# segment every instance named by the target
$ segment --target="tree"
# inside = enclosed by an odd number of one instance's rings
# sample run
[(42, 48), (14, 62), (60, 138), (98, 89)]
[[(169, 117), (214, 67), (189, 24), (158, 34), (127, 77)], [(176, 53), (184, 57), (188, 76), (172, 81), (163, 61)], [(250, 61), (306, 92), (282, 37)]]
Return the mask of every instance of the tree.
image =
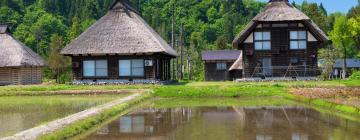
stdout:
[(330, 33), (330, 37), (336, 47), (337, 47), (341, 50), (343, 59), (344, 66), (343, 67), (343, 75), (342, 73), (343, 78), (345, 78), (347, 69), (346, 59), (353, 56), (355, 51), (353, 49), (354, 42), (350, 34), (350, 31), (348, 26), (346, 17), (342, 15), (337, 17), (336, 17), (334, 25), (334, 30)]
[(339, 48), (338, 48), (333, 45), (329, 45), (327, 48), (321, 49), (319, 51), (319, 56), (322, 60), (323, 58), (322, 65), (322, 71), (321, 78), (324, 80), (331, 80), (333, 75), (334, 65), (336, 64), (336, 60), (340, 57), (341, 52), (340, 52)]
[(349, 31), (350, 31), (351, 38), (353, 38), (354, 43), (358, 50), (360, 50), (360, 16), (358, 16), (356, 17), (350, 18), (348, 22)]
[(0, 23), (5, 23), (13, 25), (15, 27), (19, 24), (21, 17), (21, 15), (16, 11), (6, 6), (2, 7), (0, 7)]
[(63, 80), (60, 79), (60, 76), (64, 74), (64, 71), (65, 73), (68, 67), (69, 69), (69, 64), (70, 62), (68, 58), (60, 54), (60, 52), (64, 45), (64, 41), (62, 37), (57, 34), (53, 34), (51, 37), (50, 50), (50, 52), (48, 60), (48, 66), (52, 73), (53, 77), (54, 78), (55, 78), (57, 83), (61, 83)]
[(68, 33), (68, 40), (70, 41), (74, 39), (80, 35), (82, 31), (82, 29), (79, 18), (78, 17), (74, 17), (72, 20), (72, 27), (71, 25), (70, 29)]

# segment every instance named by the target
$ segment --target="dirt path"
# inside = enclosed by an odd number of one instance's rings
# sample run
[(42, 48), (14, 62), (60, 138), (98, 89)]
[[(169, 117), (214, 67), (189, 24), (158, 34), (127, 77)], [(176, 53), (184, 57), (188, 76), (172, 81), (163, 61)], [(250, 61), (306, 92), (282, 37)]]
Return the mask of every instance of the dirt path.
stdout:
[(109, 109), (113, 107), (131, 100), (141, 95), (142, 94), (133, 94), (126, 97), (106, 104), (93, 108), (77, 113), (61, 119), (56, 120), (40, 126), (21, 132), (9, 137), (4, 138), (1, 140), (35, 140), (40, 136), (51, 133), (55, 131), (63, 128), (70, 124), (71, 124), (79, 120), (85, 119), (85, 118), (96, 115), (107, 109)]

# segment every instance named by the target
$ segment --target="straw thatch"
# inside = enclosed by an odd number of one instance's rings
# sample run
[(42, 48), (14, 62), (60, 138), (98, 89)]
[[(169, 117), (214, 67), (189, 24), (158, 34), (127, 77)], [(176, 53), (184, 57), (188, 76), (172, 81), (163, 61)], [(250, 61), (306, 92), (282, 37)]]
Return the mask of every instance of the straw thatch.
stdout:
[(237, 59), (230, 68), (229, 71), (238, 70), (243, 70), (244, 66), (243, 68), (243, 54), (242, 51)]
[(22, 66), (37, 67), (44, 66), (45, 64), (44, 60), (38, 55), (29, 48), (27, 47), (23, 44), (12, 37), (7, 31), (8, 30), (6, 25), (0, 25), (0, 51), (1, 49), (0, 58), (0, 67), (24, 67)]
[(263, 22), (275, 22), (298, 21), (304, 23), (310, 30), (320, 41), (325, 42), (329, 41), (329, 39), (325, 33), (306, 15), (299, 10), (288, 2), (288, 0), (270, 0), (269, 2), (262, 12), (255, 16), (252, 20), (238, 36), (234, 39), (233, 43), (234, 47), (237, 47), (240, 43), (244, 41), (254, 28), (256, 28), (257, 24)]
[(168, 43), (161, 38), (160, 35), (153, 30), (137, 13), (129, 4), (127, 0), (116, 0), (106, 15), (99, 20), (77, 38), (68, 45), (62, 50), (62, 54), (67, 55), (91, 55), (116, 54), (123, 55), (136, 54), (161, 53), (174, 57), (178, 56), (177, 55), (176, 51), (168, 45)]

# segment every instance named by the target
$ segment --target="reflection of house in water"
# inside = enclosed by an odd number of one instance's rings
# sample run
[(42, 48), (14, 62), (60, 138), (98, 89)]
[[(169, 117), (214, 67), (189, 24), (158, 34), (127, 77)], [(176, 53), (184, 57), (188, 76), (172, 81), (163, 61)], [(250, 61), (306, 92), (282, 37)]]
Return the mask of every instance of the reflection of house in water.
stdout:
[(211, 107), (203, 107), (199, 108), (184, 108), (162, 109), (147, 109), (134, 112), (120, 118), (101, 129), (86, 139), (129, 139), (134, 140), (139, 139), (174, 140), (172, 139), (181, 140), (231, 140), (235, 139), (242, 140), (287, 140), (321, 140), (336, 139), (333, 137), (341, 135), (346, 138), (353, 138), (359, 135), (357, 131), (360, 127), (359, 123), (348, 121), (329, 114), (323, 114), (315, 110), (301, 107)]
[(181, 125), (187, 122), (191, 119), (191, 109), (181, 108), (183, 109), (147, 109), (143, 110), (123, 116), (111, 123), (98, 130), (96, 134), (92, 135), (90, 139), (103, 139), (103, 136), (106, 136), (106, 139), (141, 139), (145, 138), (150, 139), (168, 139), (166, 135), (171, 133)]

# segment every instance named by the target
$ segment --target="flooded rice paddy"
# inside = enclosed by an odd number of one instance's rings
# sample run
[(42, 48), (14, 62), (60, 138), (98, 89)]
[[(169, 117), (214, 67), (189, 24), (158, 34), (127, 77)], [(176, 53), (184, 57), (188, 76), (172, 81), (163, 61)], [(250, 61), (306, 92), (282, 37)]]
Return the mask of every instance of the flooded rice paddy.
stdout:
[(93, 95), (89, 96), (81, 95), (83, 96), (28, 96), (6, 97), (0, 97), (0, 138), (12, 135), (19, 132), (26, 130), (45, 123), (56, 119), (65, 117), (72, 114), (79, 112), (98, 105), (103, 104), (112, 100), (120, 98), (126, 95), (105, 95), (97, 96)]
[[(220, 99), (208, 101), (204, 100), (199, 102), (197, 101), (192, 102), (187, 99), (179, 100), (165, 99), (154, 101), (136, 109), (125, 115), (120, 116), (111, 122), (104, 125), (99, 129), (93, 131), (82, 139), (93, 140), (113, 139), (122, 140), (205, 140), (355, 140), (360, 138), (360, 123), (354, 119), (347, 119), (339, 116), (327, 111), (316, 109), (306, 105), (282, 99), (272, 98), (255, 98), (253, 99)], [(228, 100), (234, 105), (224, 104)], [(178, 102), (178, 106), (175, 106), (176, 102)]]

